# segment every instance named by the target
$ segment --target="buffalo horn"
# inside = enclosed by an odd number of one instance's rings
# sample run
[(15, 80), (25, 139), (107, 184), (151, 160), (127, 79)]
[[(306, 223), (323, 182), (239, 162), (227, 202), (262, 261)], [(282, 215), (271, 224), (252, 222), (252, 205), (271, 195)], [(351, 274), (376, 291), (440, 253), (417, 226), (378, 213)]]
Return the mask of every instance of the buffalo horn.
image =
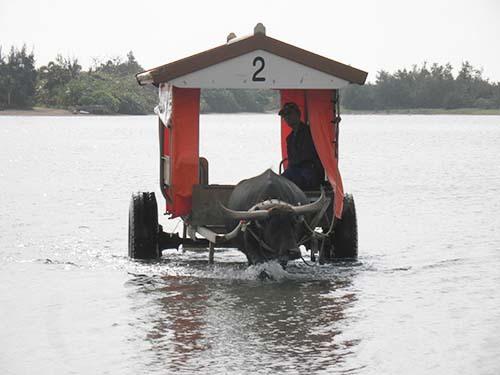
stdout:
[(315, 201), (309, 204), (304, 205), (300, 206), (293, 206), (292, 209), (296, 215), (302, 215), (314, 212), (319, 210), (324, 205), (325, 197), (324, 189), (322, 187), (321, 189), (321, 194), (319, 198)]
[(227, 208), (223, 204), (219, 202), (220, 207), (227, 217), (232, 219), (239, 220), (261, 220), (266, 218), (269, 216), (269, 212), (266, 210), (243, 211), (238, 211)]

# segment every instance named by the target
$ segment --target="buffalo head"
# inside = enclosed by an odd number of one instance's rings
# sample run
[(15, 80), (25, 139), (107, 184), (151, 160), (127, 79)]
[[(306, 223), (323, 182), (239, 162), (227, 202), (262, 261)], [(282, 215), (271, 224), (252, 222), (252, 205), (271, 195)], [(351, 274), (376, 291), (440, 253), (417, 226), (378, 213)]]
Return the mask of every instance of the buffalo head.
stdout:
[(270, 260), (277, 260), (284, 265), (289, 260), (300, 257), (299, 242), (304, 233), (305, 228), (303, 224), (304, 218), (321, 209), (325, 203), (325, 196), (323, 190), (317, 202), (309, 203), (304, 193), (294, 183), (268, 169), (263, 174), (241, 182), (236, 186), (228, 202), (228, 207), (221, 205), (221, 209), (227, 220), (227, 229), (231, 230), (239, 224), (243, 228), (236, 239), (236, 246), (245, 253), (250, 264), (258, 263)]

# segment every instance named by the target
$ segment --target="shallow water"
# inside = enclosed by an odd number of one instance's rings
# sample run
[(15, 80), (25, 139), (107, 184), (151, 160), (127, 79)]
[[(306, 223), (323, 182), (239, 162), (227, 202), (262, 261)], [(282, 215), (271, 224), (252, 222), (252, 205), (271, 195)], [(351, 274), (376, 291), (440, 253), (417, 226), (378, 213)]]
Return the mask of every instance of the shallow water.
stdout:
[[(247, 268), (244, 257), (236, 250), (217, 250), (214, 265), (208, 265), (206, 252), (165, 250), (161, 262), (141, 263), (127, 260), (127, 210), (132, 191), (155, 191), (161, 208), (163, 204), (158, 188), (157, 121), (152, 117), (0, 117), (0, 309), (0, 374), (38, 374), (71, 373), (80, 374), (253, 373), (379, 374), (383, 373), (500, 374), (498, 354), (500, 323), (500, 220), (497, 215), (500, 210), (500, 116), (345, 116), (341, 125), (340, 166), (346, 191), (354, 194), (358, 214), (360, 255), (357, 262), (318, 266), (296, 261), (284, 270), (274, 263)], [(211, 183), (233, 183), (272, 167), (276, 170), (279, 160), (278, 120), (272, 115), (202, 115), (202, 155), (209, 159)], [(161, 217), (161, 224), (169, 230), (182, 230), (179, 222)], [(263, 268), (276, 280), (259, 281), (258, 275)]]

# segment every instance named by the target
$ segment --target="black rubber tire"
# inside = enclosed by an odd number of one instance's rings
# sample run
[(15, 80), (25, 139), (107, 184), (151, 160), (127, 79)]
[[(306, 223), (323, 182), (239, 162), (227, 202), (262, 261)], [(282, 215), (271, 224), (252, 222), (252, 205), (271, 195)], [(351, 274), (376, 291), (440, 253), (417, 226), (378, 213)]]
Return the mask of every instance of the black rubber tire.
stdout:
[(343, 202), (342, 219), (337, 221), (334, 228), (333, 238), (331, 239), (333, 254), (330, 258), (337, 259), (344, 259), (349, 258), (353, 259), (357, 258), (358, 252), (358, 239), (357, 222), (355, 206), (353, 196), (345, 193)]
[(129, 235), (128, 254), (131, 259), (155, 260), (160, 258), (159, 241), (158, 209), (155, 194), (151, 192), (137, 192), (132, 195), (129, 208)]

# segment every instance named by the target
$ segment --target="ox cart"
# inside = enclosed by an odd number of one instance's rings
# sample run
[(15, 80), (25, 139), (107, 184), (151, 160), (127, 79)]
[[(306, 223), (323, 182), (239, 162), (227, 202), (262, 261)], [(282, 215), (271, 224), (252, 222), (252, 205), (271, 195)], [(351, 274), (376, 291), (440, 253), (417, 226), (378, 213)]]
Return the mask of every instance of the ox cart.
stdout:
[[(311, 260), (322, 263), (343, 258), (355, 258), (357, 254), (357, 227), (355, 206), (352, 195), (345, 194), (338, 166), (339, 154), (339, 89), (351, 83), (364, 84), (367, 73), (266, 36), (265, 28), (259, 23), (251, 36), (236, 38), (232, 32), (222, 46), (137, 74), (136, 79), (140, 85), (152, 84), (159, 88), (159, 104), (155, 110), (159, 118), (160, 188), (166, 203), (165, 212), (172, 218), (181, 218), (185, 227), (182, 234), (165, 232), (158, 220), (158, 208), (155, 194), (150, 192), (133, 193), (129, 210), (129, 256), (134, 259), (159, 259), (162, 250), (183, 247), (203, 247), (209, 251), (209, 262), (213, 262), (216, 248), (235, 247), (245, 253), (250, 264), (275, 259), (283, 263), (301, 256), (300, 249), (301, 244), (311, 252)], [(200, 88), (255, 89), (271, 89), (279, 91), (281, 104), (292, 101), (301, 109), (302, 121), (309, 126), (317, 151), (325, 172), (325, 178), (320, 190), (303, 191), (284, 177), (270, 170), (235, 185), (209, 184), (209, 161), (199, 155)], [(291, 130), (281, 119), (282, 167), (286, 168), (287, 159), (286, 138)]]

